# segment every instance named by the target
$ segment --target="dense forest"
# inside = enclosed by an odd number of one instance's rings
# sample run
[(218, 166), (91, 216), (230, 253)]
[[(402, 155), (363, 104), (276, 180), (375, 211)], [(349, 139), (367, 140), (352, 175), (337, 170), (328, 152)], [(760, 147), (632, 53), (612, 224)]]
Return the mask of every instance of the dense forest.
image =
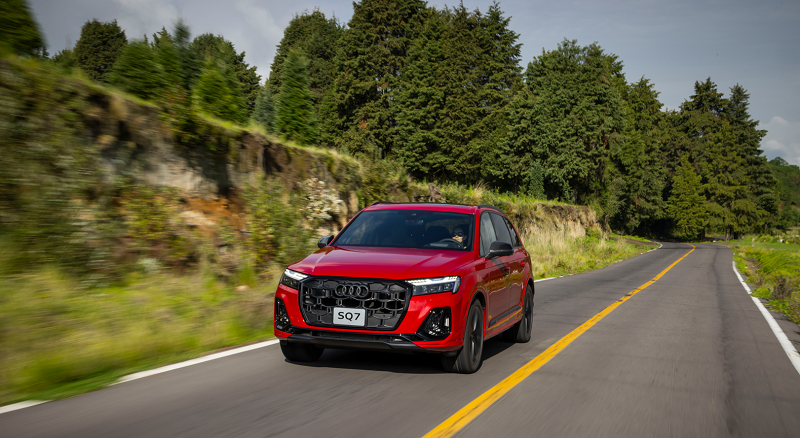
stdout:
[(665, 110), (655, 86), (648, 78), (627, 79), (622, 60), (596, 43), (584, 45), (568, 39), (522, 65), (518, 35), (497, 2), (484, 11), (459, 6), (438, 9), (421, 0), (363, 0), (354, 4), (353, 16), (346, 25), (317, 11), (299, 13), (288, 24), (265, 82), (228, 39), (208, 33), (194, 37), (183, 20), (150, 36), (130, 40), (116, 22), (86, 21), (76, 44), (51, 56), (25, 0), (4, 1), (0, 29), (4, 51), (50, 63), (68, 73), (78, 71), (90, 80), (104, 83), (164, 107), (184, 145), (194, 147), (190, 113), (195, 110), (232, 123), (258, 125), (266, 132), (295, 142), (336, 148), (366, 161), (394, 161), (420, 180), (486, 185), (494, 190), (587, 205), (598, 211), (608, 228), (622, 233), (695, 239), (714, 234), (728, 238), (794, 226), (800, 224), (800, 168), (778, 158), (768, 162), (759, 148), (765, 133), (749, 113), (749, 93), (738, 83), (725, 94), (710, 78), (698, 80), (679, 110)]

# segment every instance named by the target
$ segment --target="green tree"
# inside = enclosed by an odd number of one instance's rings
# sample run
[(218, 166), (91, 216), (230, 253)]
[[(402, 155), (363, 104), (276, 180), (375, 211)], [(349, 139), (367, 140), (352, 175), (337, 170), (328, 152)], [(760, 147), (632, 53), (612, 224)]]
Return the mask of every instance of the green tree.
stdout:
[(744, 160), (745, 172), (749, 180), (749, 193), (751, 200), (756, 206), (757, 221), (756, 226), (763, 231), (775, 223), (779, 214), (779, 197), (776, 191), (777, 181), (773, 175), (760, 147), (761, 142), (767, 131), (758, 129), (759, 122), (752, 119), (749, 113), (749, 93), (738, 84), (731, 88), (731, 94), (724, 112), (725, 118), (729, 121), (739, 148), (739, 154)]
[(210, 34), (204, 34), (195, 38), (192, 43), (193, 49), (201, 59), (206, 60), (210, 58), (225, 64), (233, 73), (238, 83), (238, 87), (243, 97), (243, 109), (248, 118), (254, 109), (260, 86), (261, 76), (256, 73), (256, 67), (248, 65), (244, 60), (245, 56), (245, 52), (237, 53), (232, 43), (221, 36)]
[(327, 19), (323, 13), (316, 9), (311, 12), (306, 11), (301, 14), (294, 16), (285, 30), (273, 61), (267, 85), (274, 96), (280, 92), (283, 63), (291, 50), (299, 50), (309, 61), (308, 73), (309, 79), (309, 84), (314, 100), (315, 106), (318, 110), (328, 89), (334, 78), (336, 49), (344, 28), (335, 18)]
[(302, 144), (309, 144), (314, 142), (319, 134), (319, 129), (313, 103), (313, 97), (308, 87), (309, 81), (307, 73), (308, 62), (299, 51), (293, 50), (288, 55), (283, 66), (281, 91), (277, 98), (276, 117), (275, 124), (278, 132), (286, 138)]
[(670, 197), (668, 201), (667, 212), (673, 223), (672, 233), (676, 238), (691, 240), (697, 239), (703, 236), (703, 232), (708, 221), (708, 213), (705, 203), (705, 199), (702, 193), (702, 185), (700, 176), (696, 172), (685, 154), (676, 172)]
[(238, 87), (238, 83), (233, 73), (230, 69), (210, 57), (205, 63), (202, 72), (193, 91), (193, 101), (198, 109), (213, 115), (221, 119), (243, 124), (247, 119), (245, 112), (244, 100)]
[(747, 173), (746, 160), (742, 153), (736, 133), (728, 119), (729, 101), (717, 90), (717, 86), (708, 78), (705, 82), (695, 82), (695, 94), (681, 105), (680, 116), (683, 130), (689, 141), (687, 152), (690, 156), (689, 161), (699, 166), (703, 180), (705, 196), (708, 202), (709, 220), (708, 224), (710, 232), (724, 232), (727, 239), (758, 227), (760, 215), (756, 201), (751, 192), (751, 182)]
[(494, 141), (489, 140), (492, 133), (505, 124), (501, 112), (511, 98), (513, 88), (520, 83), (518, 59), (520, 46), (516, 42), (517, 34), (507, 28), (509, 21), (495, 3), (485, 16), (477, 10), (469, 11), (462, 5), (452, 9), (446, 8), (440, 11), (430, 8), (419, 14), (419, 26), (409, 49), (405, 67), (401, 72), (395, 97), (396, 120), (395, 153), (412, 173), (430, 178), (456, 180), (473, 183), (480, 179), (484, 153), (494, 147)]
[(67, 73), (71, 72), (73, 68), (77, 67), (77, 60), (73, 50), (69, 48), (65, 48), (55, 54), (52, 58), (53, 63), (57, 66), (63, 71)]
[(336, 76), (333, 83), (330, 98), (326, 99), (323, 109), (325, 138), (335, 139), (337, 146), (355, 153), (366, 152), (382, 155), (391, 153), (395, 122), (393, 95), (397, 89), (400, 71), (404, 68), (408, 50), (419, 24), (418, 15), (427, 7), (423, 0), (364, 0), (354, 4), (354, 13), (340, 40), (336, 58)]
[(44, 40), (40, 32), (39, 26), (30, 10), (27, 0), (5, 0), (0, 3), (0, 45), (4, 45), (13, 52), (19, 55), (34, 56), (41, 54), (46, 53), (46, 48)]
[(624, 234), (635, 232), (645, 234), (652, 229), (654, 221), (660, 219), (663, 213), (663, 192), (665, 184), (665, 170), (661, 161), (661, 141), (663, 137), (661, 104), (658, 100), (658, 93), (648, 79), (642, 78), (637, 82), (623, 88), (623, 97), (627, 104), (627, 117), (623, 135), (617, 137), (611, 142), (606, 167), (605, 181), (608, 185), (604, 198), (605, 215), (612, 229), (619, 230)]
[(625, 104), (614, 81), (621, 76), (622, 65), (615, 55), (606, 54), (596, 43), (582, 48), (575, 41), (564, 40), (555, 51), (544, 52), (529, 64), (524, 77), (525, 85), (508, 106), (507, 132), (487, 160), (486, 171), (508, 187), (517, 188), (523, 183), (533, 161), (540, 160), (545, 172), (545, 190), (549, 198), (560, 198), (569, 202), (587, 202), (601, 194), (605, 160), (611, 140), (622, 132), (625, 122)]
[(544, 171), (539, 161), (534, 161), (531, 166), (528, 184), (528, 194), (536, 199), (546, 199), (544, 191)]
[(780, 157), (776, 157), (768, 163), (772, 172), (778, 183), (776, 188), (776, 192), (784, 208), (793, 205), (800, 207), (800, 167), (796, 165), (790, 165), (787, 161)]
[(74, 51), (78, 64), (84, 71), (90, 79), (100, 82), (105, 82), (106, 76), (121, 54), (123, 48), (127, 43), (125, 32), (120, 28), (115, 20), (109, 23), (104, 23), (94, 19), (85, 23), (81, 30), (81, 35), (75, 47)]
[(480, 118), (480, 84), (475, 62), (480, 50), (474, 30), (477, 26), (477, 17), (462, 6), (453, 10), (438, 11), (432, 8), (420, 14), (422, 25), (409, 51), (406, 64), (397, 82), (399, 90), (395, 93), (397, 126), (394, 141), (397, 154), (403, 164), (414, 174), (436, 179), (458, 179), (461, 173), (459, 155), (466, 153), (465, 148), (474, 137)]
[(253, 120), (260, 125), (264, 127), (267, 133), (276, 133), (275, 122), (275, 113), (276, 111), (274, 98), (269, 88), (265, 85), (261, 90), (256, 101), (255, 108), (252, 115)]
[(135, 40), (125, 46), (119, 58), (108, 75), (108, 82), (122, 89), (143, 99), (150, 100), (160, 95), (165, 84), (164, 72), (156, 60), (156, 56), (153, 50), (147, 42), (142, 40)]

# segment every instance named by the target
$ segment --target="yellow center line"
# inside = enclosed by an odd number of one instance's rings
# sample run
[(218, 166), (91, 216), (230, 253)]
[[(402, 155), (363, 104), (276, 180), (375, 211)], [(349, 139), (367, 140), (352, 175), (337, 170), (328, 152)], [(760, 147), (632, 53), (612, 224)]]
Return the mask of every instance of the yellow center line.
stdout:
[(562, 338), (528, 363), (468, 404), (428, 433), (422, 438), (443, 438), (452, 436), (464, 427), (514, 387), (545, 364), (581, 335), (628, 299), (657, 281), (679, 262), (689, 255), (696, 247), (690, 244), (692, 249), (657, 275), (651, 280), (622, 297)]

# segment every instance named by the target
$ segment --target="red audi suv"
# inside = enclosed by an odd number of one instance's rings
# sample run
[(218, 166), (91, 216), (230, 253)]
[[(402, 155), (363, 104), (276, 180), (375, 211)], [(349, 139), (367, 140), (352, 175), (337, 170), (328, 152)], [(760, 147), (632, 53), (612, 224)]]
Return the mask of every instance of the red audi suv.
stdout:
[(486, 205), (477, 206), (409, 203), (405, 204), (376, 203), (359, 212), (337, 235), (320, 238), (318, 251), (291, 265), (284, 272), (275, 295), (275, 332), (284, 355), (290, 361), (308, 362), (317, 360), (325, 348), (337, 348), (439, 353), (446, 371), (472, 374), (481, 367), (484, 340), (499, 334), (512, 343), (530, 341), (534, 298), (534, 284), (530, 269), (530, 259), (513, 225), (499, 209)]

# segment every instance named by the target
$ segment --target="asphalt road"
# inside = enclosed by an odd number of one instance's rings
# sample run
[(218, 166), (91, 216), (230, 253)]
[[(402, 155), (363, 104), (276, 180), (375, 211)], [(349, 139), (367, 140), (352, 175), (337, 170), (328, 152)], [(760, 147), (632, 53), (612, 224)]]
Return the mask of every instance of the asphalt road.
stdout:
[[(689, 245), (668, 243), (659, 249), (593, 272), (536, 283), (534, 333), (531, 343), (516, 345), (494, 340), (486, 342), (483, 368), (474, 375), (444, 374), (435, 357), (327, 350), (318, 363), (303, 366), (286, 362), (276, 345), (113, 386), (100, 391), (0, 415), (0, 437), (260, 437), (271, 436), (420, 437), (625, 294), (641, 286), (689, 251)], [(460, 431), (457, 436), (630, 437), (668, 436), (683, 437), (800, 437), (800, 375), (792, 366), (767, 323), (733, 273), (729, 248), (699, 244), (697, 249), (656, 282), (622, 304)]]

